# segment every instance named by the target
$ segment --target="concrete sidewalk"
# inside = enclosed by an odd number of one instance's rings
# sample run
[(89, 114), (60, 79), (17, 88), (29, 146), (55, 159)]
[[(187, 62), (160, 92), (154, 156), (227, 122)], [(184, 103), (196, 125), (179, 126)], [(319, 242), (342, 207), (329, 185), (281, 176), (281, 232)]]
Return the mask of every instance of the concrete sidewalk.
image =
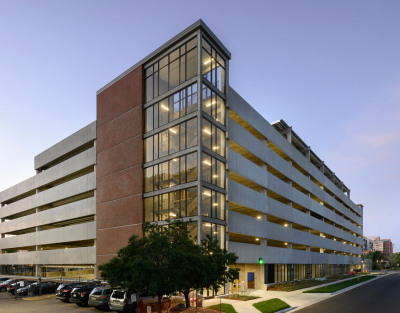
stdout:
[[(290, 292), (280, 291), (252, 290), (248, 295), (261, 297), (257, 299), (247, 301), (233, 300), (222, 298), (217, 298), (205, 300), (202, 307), (206, 307), (221, 303), (227, 303), (232, 305), (238, 313), (261, 313), (251, 304), (271, 299), (277, 298), (285, 302), (291, 306), (290, 312), (293, 312), (341, 293), (360, 286), (385, 276), (384, 274), (375, 278), (367, 281), (344, 289), (334, 293), (303, 293), (304, 291), (321, 287), (326, 285), (315, 286)], [(351, 278), (326, 284), (329, 285), (355, 278), (353, 276)]]

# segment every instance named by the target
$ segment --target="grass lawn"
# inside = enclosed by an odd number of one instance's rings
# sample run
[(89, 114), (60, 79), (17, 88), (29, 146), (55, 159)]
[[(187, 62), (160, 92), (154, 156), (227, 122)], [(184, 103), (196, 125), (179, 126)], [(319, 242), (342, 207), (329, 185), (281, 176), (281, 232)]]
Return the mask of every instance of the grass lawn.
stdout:
[(253, 306), (261, 312), (264, 313), (271, 313), (279, 311), (290, 307), (288, 304), (281, 300), (277, 298), (276, 298), (264, 301), (253, 304)]
[(220, 307), (220, 304), (215, 305), (207, 307), (210, 309), (211, 309), (227, 313), (237, 313), (233, 306), (230, 304), (222, 303)]
[(364, 276), (357, 278), (330, 285), (302, 292), (305, 293), (330, 293), (352, 286), (358, 284), (376, 277), (375, 275), (371, 275), (367, 276)]

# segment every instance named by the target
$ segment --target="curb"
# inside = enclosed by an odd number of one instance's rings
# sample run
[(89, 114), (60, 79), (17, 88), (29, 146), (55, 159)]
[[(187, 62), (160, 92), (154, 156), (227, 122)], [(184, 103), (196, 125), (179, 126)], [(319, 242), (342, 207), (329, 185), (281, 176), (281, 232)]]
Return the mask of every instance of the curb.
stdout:
[(55, 297), (55, 295), (45, 295), (47, 296), (42, 296), (32, 297), (22, 298), (22, 300), (29, 301), (33, 301), (44, 300), (49, 299)]

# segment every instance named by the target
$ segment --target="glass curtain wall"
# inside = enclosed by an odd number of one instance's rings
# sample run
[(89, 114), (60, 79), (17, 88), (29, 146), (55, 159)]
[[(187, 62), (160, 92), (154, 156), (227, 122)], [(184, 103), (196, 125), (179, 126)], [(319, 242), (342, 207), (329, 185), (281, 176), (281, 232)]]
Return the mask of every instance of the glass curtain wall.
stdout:
[[(225, 88), (227, 63), (220, 53), (199, 33), (178, 45), (155, 61), (145, 66), (145, 96), (146, 102), (144, 112), (145, 129), (144, 140), (144, 219), (147, 223), (180, 218), (192, 218), (191, 235), (199, 242), (209, 236), (220, 241), (221, 247), (225, 247), (225, 208), (226, 204), (225, 179), (226, 168), (225, 151), (226, 134), (225, 133), (226, 117)], [(197, 76), (197, 81), (192, 80)]]

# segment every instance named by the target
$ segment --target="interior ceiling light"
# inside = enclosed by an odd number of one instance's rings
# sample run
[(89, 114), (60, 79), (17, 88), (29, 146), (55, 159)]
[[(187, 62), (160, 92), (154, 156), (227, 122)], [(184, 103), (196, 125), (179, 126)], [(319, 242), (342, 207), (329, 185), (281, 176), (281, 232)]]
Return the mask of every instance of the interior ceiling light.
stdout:
[(203, 195), (210, 196), (211, 196), (211, 193), (209, 191), (205, 191), (204, 190)]
[(210, 135), (211, 135), (211, 131), (208, 129), (204, 128), (203, 131), (204, 132)]
[(204, 65), (206, 65), (210, 63), (213, 59), (214, 58), (212, 58), (208, 59), (208, 60), (204, 62)]
[(171, 128), (168, 130), (175, 134), (178, 132), (172, 128)]
[(204, 160), (203, 163), (210, 166), (211, 164), (208, 160)]
[(257, 216), (257, 219), (261, 219), (261, 216)]
[(161, 108), (165, 109), (163, 110), (169, 111), (169, 108), (163, 104), (161, 104)]

